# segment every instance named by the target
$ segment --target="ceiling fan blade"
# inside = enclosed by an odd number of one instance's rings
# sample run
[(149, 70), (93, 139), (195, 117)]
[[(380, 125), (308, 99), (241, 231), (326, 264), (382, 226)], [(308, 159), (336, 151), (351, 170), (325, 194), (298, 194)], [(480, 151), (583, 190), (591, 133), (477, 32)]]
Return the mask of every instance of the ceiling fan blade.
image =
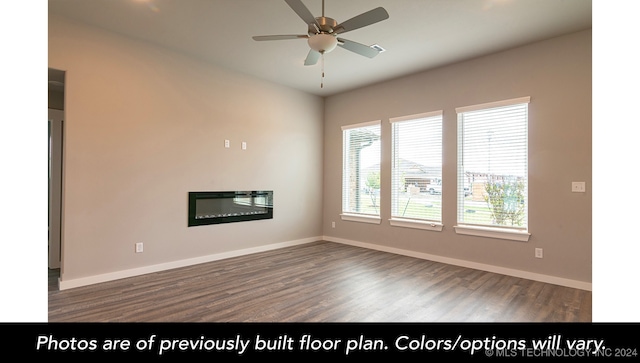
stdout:
[(284, 0), (300, 18), (308, 25), (315, 24), (319, 28), (320, 26), (314, 16), (302, 2), (301, 0)]
[(338, 34), (343, 33), (367, 26), (381, 21), (389, 18), (389, 15), (385, 9), (381, 7), (379, 7), (366, 12), (345, 21), (337, 25), (334, 30), (334, 33)]
[(252, 38), (257, 41), (265, 41), (278, 40), (297, 39), (304, 38), (302, 39), (306, 39), (310, 36), (306, 35), (266, 35), (262, 36), (253, 36)]
[(314, 65), (316, 64), (319, 59), (321, 55), (322, 54), (312, 49), (310, 49), (304, 63), (305, 66)]
[(373, 48), (360, 43), (354, 42), (346, 39), (338, 38), (338, 46), (353, 52), (364, 56), (369, 58), (373, 58), (381, 52)]

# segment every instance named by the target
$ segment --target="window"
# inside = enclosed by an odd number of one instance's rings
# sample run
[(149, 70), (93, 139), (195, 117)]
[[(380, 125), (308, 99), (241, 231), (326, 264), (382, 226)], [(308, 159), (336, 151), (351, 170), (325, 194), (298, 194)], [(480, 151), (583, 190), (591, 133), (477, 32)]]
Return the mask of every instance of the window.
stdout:
[(391, 225), (425, 229), (442, 230), (442, 111), (428, 113), (395, 118), (390, 119), (392, 126), (392, 198)]
[(528, 142), (528, 109), (529, 97), (515, 99), (480, 105), (458, 108), (458, 167), (458, 220), (457, 233), (470, 234), (520, 240), (528, 240), (527, 225), (527, 216), (528, 200), (527, 196)]
[(380, 223), (380, 143), (381, 126), (379, 121), (365, 123), (343, 127), (343, 170), (342, 219), (363, 222)]

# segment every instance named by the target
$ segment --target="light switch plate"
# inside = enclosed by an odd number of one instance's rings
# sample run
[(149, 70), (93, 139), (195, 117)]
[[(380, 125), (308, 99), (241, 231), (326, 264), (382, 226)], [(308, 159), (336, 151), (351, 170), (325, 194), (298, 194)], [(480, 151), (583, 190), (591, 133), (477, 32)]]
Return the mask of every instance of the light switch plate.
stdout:
[(572, 192), (585, 192), (585, 182), (572, 182)]

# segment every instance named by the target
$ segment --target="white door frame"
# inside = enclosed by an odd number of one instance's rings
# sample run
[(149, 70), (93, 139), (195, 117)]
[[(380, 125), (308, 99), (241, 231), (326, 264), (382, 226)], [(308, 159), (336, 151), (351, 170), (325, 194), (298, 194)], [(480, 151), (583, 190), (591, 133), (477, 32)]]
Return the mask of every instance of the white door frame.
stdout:
[(51, 168), (50, 172), (49, 195), (49, 219), (48, 264), (50, 269), (55, 269), (60, 268), (61, 264), (62, 216), (62, 172), (63, 150), (63, 123), (64, 113), (62, 110), (48, 109), (48, 120), (51, 126), (50, 145)]

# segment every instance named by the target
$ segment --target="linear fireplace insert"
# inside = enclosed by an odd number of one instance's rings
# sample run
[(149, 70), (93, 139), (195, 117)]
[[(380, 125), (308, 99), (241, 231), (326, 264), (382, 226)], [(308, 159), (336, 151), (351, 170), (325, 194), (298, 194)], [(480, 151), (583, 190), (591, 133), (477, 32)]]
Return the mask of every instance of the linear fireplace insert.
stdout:
[(238, 222), (256, 220), (269, 219), (273, 219), (273, 191), (212, 191), (208, 192), (188, 192), (189, 202), (188, 227), (194, 226)]

